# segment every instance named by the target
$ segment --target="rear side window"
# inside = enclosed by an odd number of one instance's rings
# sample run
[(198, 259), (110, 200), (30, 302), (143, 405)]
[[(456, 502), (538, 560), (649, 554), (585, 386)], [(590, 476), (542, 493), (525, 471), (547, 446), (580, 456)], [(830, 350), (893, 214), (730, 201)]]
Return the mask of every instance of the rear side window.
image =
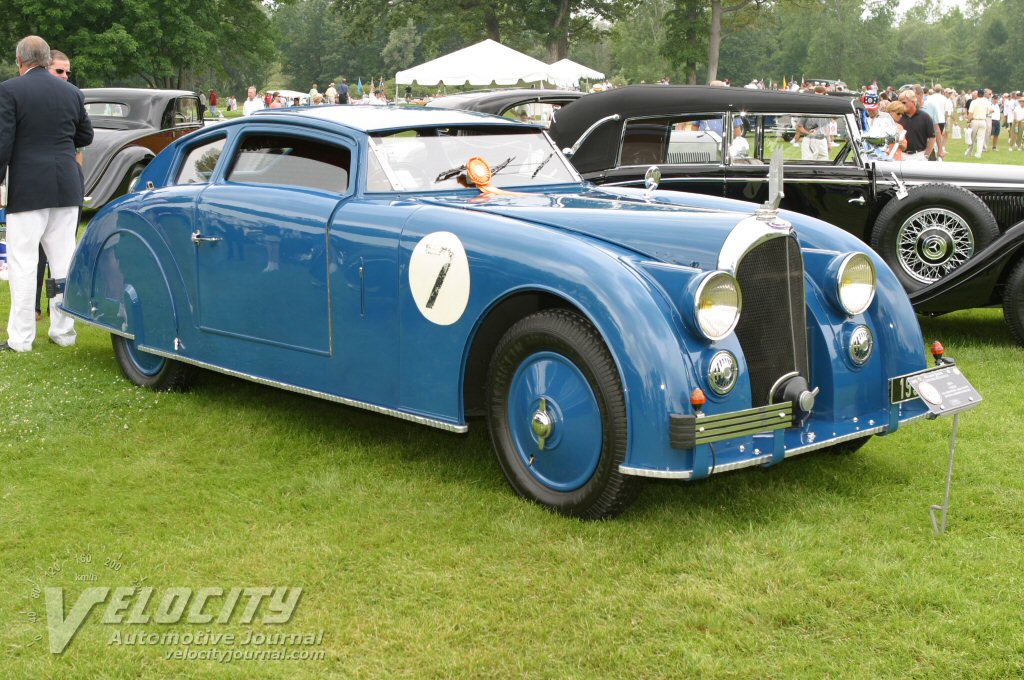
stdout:
[(719, 164), (722, 159), (724, 120), (723, 114), (701, 114), (652, 119), (639, 119), (626, 121), (619, 161), (619, 166), (628, 166), (658, 164)]
[(253, 134), (243, 139), (233, 160), (227, 181), (301, 187), (344, 194), (348, 189), (351, 154), (345, 147), (303, 137), (273, 134)]
[(194, 147), (189, 151), (178, 173), (175, 184), (186, 184), (207, 183), (215, 168), (223, 150), (226, 137), (219, 137), (213, 140)]

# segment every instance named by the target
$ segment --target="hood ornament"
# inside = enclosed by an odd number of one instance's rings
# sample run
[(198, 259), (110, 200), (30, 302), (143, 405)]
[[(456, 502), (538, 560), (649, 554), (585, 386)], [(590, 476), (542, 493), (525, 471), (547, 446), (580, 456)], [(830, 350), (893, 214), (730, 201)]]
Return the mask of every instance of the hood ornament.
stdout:
[(784, 196), (783, 177), (784, 152), (781, 146), (774, 151), (770, 163), (768, 181), (768, 197), (765, 203), (756, 210), (755, 217), (761, 221), (768, 222), (770, 226), (789, 226), (789, 224), (777, 219), (780, 203)]
[(662, 174), (660, 168), (655, 165), (651, 165), (645, 173), (644, 181), (645, 189), (646, 189), (644, 198), (649, 201), (654, 191), (657, 190), (662, 178)]

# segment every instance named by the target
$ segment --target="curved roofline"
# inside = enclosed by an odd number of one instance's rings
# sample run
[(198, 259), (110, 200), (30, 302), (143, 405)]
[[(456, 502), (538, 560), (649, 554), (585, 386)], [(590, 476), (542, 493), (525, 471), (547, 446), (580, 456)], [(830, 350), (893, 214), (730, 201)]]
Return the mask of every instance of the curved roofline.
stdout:
[(319, 120), (366, 133), (373, 133), (415, 127), (431, 127), (484, 125), (535, 128), (536, 126), (484, 113), (409, 105), (376, 106), (372, 105), (328, 105), (292, 107), (281, 109), (265, 109), (257, 112), (248, 118), (267, 118)]
[(137, 97), (146, 95), (155, 96), (179, 96), (196, 95), (195, 91), (187, 90), (165, 89), (133, 88), (83, 88), (82, 91), (87, 100), (93, 95), (104, 96), (121, 96), (132, 95)]

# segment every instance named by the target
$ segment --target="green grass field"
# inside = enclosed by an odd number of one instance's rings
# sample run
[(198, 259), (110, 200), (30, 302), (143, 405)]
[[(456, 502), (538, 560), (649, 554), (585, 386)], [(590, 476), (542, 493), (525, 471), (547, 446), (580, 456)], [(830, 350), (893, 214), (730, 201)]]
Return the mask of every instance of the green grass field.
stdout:
[[(64, 350), (45, 342), (45, 319), (33, 353), (0, 357), (0, 678), (390, 678), (394, 677), (511, 678), (1009, 678), (1024, 675), (1024, 472), (1021, 386), (1024, 381), (1024, 349), (1014, 345), (997, 310), (976, 310), (922, 322), (926, 340), (941, 339), (984, 396), (983, 406), (961, 417), (948, 533), (934, 537), (927, 506), (942, 501), (951, 421), (919, 421), (848, 456), (809, 454), (771, 469), (734, 472), (695, 484), (653, 482), (633, 509), (614, 521), (587, 523), (561, 518), (516, 498), (503, 479), (480, 421), (463, 437), (209, 373), (187, 394), (159, 394), (135, 388), (119, 375), (107, 334), (79, 325), (79, 345)], [(62, 655), (48, 652), (44, 588), (65, 588), (65, 613), (87, 587), (135, 585), (156, 588), (302, 587), (302, 599), (286, 624), (229, 624), (105, 624), (106, 604), (96, 607)], [(169, 658), (185, 644), (117, 644), (115, 634), (139, 633), (323, 633), (322, 643), (288, 649), (324, 658), (219, 662)], [(0, 283), (0, 320), (7, 317), (9, 290)], [(237, 650), (240, 646), (196, 644), (191, 650)]]

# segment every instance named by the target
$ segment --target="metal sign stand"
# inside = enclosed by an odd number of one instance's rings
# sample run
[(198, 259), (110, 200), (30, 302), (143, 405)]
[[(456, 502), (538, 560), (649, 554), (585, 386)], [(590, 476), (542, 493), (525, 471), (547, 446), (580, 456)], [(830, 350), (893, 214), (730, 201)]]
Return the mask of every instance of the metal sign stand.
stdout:
[[(929, 511), (934, 533), (940, 535), (944, 534), (946, 528), (950, 497), (951, 485), (954, 462), (954, 455), (957, 436), (959, 413), (953, 415), (953, 420), (949, 456), (949, 462), (946, 480), (944, 501), (942, 505), (934, 504), (930, 506)], [(936, 511), (941, 511), (941, 526), (937, 520)]]
[[(944, 357), (944, 349), (941, 343), (937, 341), (932, 346), (932, 353), (935, 360), (935, 368), (907, 377), (907, 383), (928, 408), (930, 419), (952, 415), (953, 419), (944, 499), (942, 504), (932, 504), (929, 509), (933, 531), (936, 535), (943, 535), (946, 529), (950, 500), (952, 478), (960, 412), (977, 407), (982, 400), (981, 396), (961, 372), (954, 360)], [(941, 522), (937, 514), (941, 512)]]

